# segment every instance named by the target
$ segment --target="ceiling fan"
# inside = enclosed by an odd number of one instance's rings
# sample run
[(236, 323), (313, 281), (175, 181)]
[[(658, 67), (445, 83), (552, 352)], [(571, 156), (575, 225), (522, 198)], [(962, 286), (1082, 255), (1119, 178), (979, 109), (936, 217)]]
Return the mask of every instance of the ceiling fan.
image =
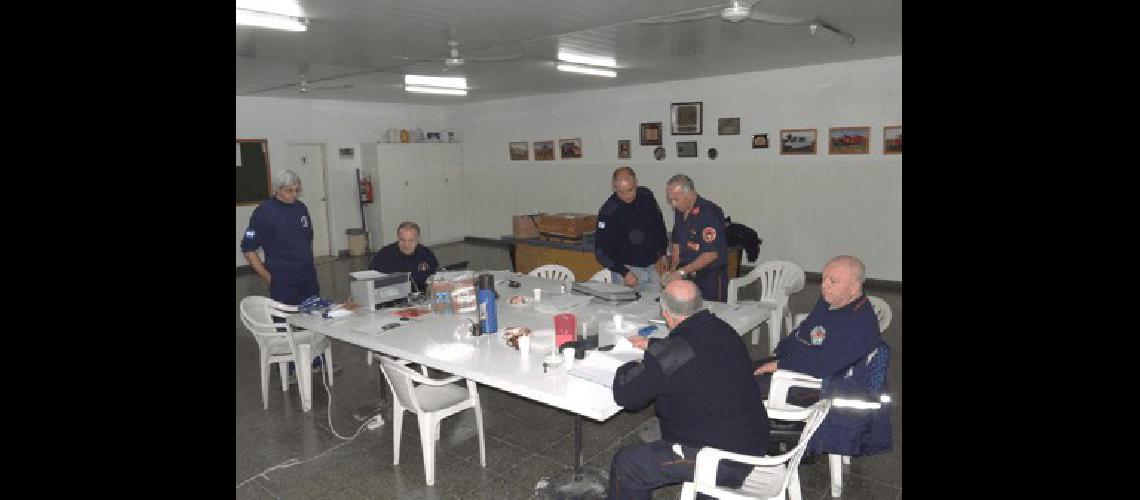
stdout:
[(308, 63), (298, 63), (298, 67), (300, 74), (300, 81), (297, 89), (299, 93), (306, 94), (313, 90), (334, 90), (347, 89), (355, 86), (352, 84), (345, 84), (338, 86), (310, 86), (306, 76), (308, 69)]
[(738, 0), (734, 0), (729, 3), (686, 11), (664, 16), (654, 17), (638, 21), (639, 24), (659, 24), (685, 22), (710, 18), (719, 16), (725, 21), (737, 23), (747, 20), (783, 25), (809, 25), (811, 34), (836, 43), (849, 45), (854, 43), (854, 37), (838, 30), (816, 19), (806, 19), (763, 12), (752, 8), (764, 0), (756, 0), (749, 2)]
[(523, 54), (518, 54), (506, 56), (471, 58), (465, 58), (460, 56), (458, 47), (459, 42), (453, 39), (448, 41), (450, 48), (450, 53), (449, 57), (427, 59), (402, 56), (389, 55), (388, 57), (415, 62), (441, 62), (444, 64), (443, 71), (447, 71), (451, 69), (458, 68), (468, 63), (495, 62), (514, 60), (522, 58)]

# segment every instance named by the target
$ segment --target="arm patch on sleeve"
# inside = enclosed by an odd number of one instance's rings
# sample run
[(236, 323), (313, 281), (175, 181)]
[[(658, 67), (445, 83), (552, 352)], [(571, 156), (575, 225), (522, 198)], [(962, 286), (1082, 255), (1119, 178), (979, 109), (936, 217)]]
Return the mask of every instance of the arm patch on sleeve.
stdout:
[(645, 367), (644, 363), (635, 363), (632, 367), (624, 371), (619, 369), (615, 375), (614, 387), (618, 387), (623, 386), (640, 375), (644, 371)]
[(654, 355), (657, 359), (665, 375), (668, 376), (686, 364), (695, 357), (694, 351), (685, 340), (674, 338), (667, 341), (652, 343), (646, 351)]

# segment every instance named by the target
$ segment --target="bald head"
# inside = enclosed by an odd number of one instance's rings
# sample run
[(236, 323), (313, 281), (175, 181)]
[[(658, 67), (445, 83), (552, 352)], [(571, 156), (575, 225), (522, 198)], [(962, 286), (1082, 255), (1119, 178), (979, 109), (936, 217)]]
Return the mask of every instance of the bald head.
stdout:
[(664, 289), (661, 302), (664, 310), (668, 315), (665, 319), (669, 320), (671, 316), (674, 323), (678, 323), (703, 308), (703, 301), (698, 288), (692, 281), (676, 279), (670, 282)]
[(859, 297), (862, 293), (865, 269), (863, 264), (856, 256), (842, 255), (833, 258), (824, 266), (821, 284), (821, 291), (826, 302), (836, 308), (845, 306)]
[(612, 187), (615, 194), (621, 201), (627, 204), (631, 203), (636, 199), (637, 183), (636, 176), (631, 167), (625, 166), (615, 170), (613, 174)]

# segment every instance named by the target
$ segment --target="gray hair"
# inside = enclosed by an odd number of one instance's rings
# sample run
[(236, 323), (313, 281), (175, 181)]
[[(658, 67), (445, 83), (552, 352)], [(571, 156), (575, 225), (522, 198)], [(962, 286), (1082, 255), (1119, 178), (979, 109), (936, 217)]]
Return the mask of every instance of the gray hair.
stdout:
[(665, 289), (661, 296), (661, 303), (665, 309), (673, 316), (680, 317), (687, 317), (694, 314), (703, 308), (703, 300), (699, 291), (695, 285), (690, 285), (694, 292), (693, 297), (687, 300), (681, 300), (672, 293)]
[(420, 226), (416, 223), (411, 221), (404, 221), (398, 226), (397, 231), (397, 236), (401, 230), (408, 228), (415, 229), (417, 236), (421, 234)]
[(618, 168), (613, 172), (612, 179), (614, 181), (616, 181), (620, 175), (625, 174), (629, 176), (636, 182), (637, 178), (636, 174), (632, 168), (628, 166), (623, 166)]
[(828, 264), (833, 263), (842, 263), (854, 271), (856, 280), (860, 286), (860, 290), (865, 280), (865, 267), (861, 260), (856, 257), (848, 255), (841, 255), (833, 258), (828, 261)]
[(274, 193), (285, 187), (292, 186), (301, 187), (301, 179), (296, 173), (291, 170), (284, 170), (274, 175), (272, 187)]
[(691, 178), (684, 174), (676, 174), (669, 179), (667, 183), (667, 187), (674, 184), (679, 185), (682, 192), (695, 192), (695, 187)]

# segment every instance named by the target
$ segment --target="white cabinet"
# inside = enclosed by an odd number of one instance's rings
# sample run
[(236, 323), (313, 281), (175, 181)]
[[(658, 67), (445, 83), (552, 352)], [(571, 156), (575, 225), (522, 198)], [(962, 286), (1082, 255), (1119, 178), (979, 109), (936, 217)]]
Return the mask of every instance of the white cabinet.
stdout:
[(462, 145), (455, 143), (372, 143), (363, 145), (364, 173), (372, 175), (376, 198), (369, 211), (369, 229), (372, 248), (377, 249), (396, 240), (396, 229), (402, 221), (415, 221), (421, 228), (421, 241), (426, 244), (440, 243), (461, 238), (466, 235), (464, 204), (462, 200)]

